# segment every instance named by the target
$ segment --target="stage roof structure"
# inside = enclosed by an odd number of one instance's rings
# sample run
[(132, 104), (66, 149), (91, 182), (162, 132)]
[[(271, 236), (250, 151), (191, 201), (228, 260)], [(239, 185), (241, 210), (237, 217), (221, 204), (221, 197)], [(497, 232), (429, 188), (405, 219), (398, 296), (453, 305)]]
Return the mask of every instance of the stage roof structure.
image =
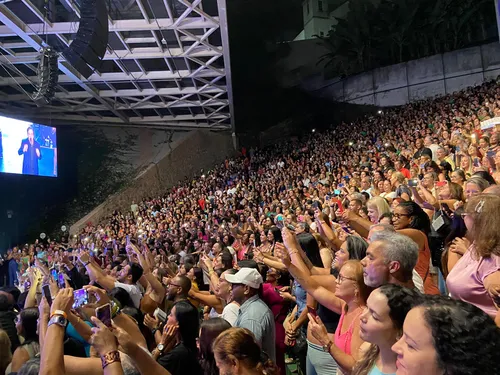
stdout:
[(109, 42), (101, 66), (86, 80), (61, 55), (58, 62), (59, 80), (55, 96), (50, 105), (38, 106), (29, 96), (36, 90), (39, 50), (48, 44), (60, 50), (71, 44), (78, 28), (80, 17), (79, 0), (49, 0), (52, 10), (49, 18), (44, 8), (45, 0), (0, 0), (0, 114), (47, 124), (92, 124), (160, 128), (172, 130), (187, 130), (201, 128), (220, 131), (234, 131), (233, 108), (227, 18), (226, 0), (106, 0), (109, 18)]

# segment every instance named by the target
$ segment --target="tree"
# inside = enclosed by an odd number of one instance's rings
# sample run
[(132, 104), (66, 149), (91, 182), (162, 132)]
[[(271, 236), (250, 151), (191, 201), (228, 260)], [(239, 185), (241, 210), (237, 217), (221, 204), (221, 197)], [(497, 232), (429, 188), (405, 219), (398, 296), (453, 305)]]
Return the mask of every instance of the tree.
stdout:
[(485, 42), (498, 37), (496, 29), (488, 33), (486, 25), (494, 24), (495, 13), (494, 4), (491, 0), (383, 0), (376, 2), (365, 0), (350, 0), (349, 11), (344, 19), (339, 19), (338, 23), (322, 41), (332, 51), (322, 57), (329, 75), (348, 75), (382, 66), (398, 63)]

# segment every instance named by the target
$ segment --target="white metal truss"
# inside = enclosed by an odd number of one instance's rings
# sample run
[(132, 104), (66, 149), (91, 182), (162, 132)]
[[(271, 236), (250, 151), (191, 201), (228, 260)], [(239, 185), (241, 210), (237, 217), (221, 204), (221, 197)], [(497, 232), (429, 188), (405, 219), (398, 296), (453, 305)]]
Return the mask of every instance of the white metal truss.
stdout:
[(102, 65), (86, 80), (61, 56), (59, 60), (60, 77), (55, 97), (50, 105), (39, 107), (30, 99), (37, 83), (37, 68), (40, 49), (48, 44), (61, 50), (70, 44), (76, 35), (80, 15), (79, 0), (54, 0), (60, 6), (55, 8), (57, 19), (64, 22), (52, 22), (45, 14), (43, 8), (44, 1), (16, 0), (0, 5), (0, 114), (28, 120), (60, 125), (76, 123), (85, 124), (97, 123), (112, 126), (136, 126), (184, 130), (196, 128), (206, 128), (214, 130), (234, 130), (233, 111), (226, 6), (226, 0), (107, 0), (109, 15), (109, 43)]

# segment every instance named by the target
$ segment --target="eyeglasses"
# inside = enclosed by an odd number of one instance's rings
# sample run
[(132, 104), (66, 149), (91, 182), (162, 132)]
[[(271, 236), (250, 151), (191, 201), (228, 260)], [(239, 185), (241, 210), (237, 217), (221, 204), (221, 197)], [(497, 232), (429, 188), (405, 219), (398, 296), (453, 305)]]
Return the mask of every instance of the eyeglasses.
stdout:
[(168, 286), (182, 287), (183, 286), (170, 282), (169, 282)]
[(460, 213), (460, 215), (462, 218), (466, 218), (464, 217), (472, 215), (471, 213), (463, 212), (464, 213)]
[(393, 216), (393, 218), (398, 219), (402, 217), (411, 217), (411, 215), (407, 214), (401, 214), (395, 213), (391, 216)]
[(356, 279), (343, 276), (339, 274), (337, 278), (337, 284), (341, 284), (346, 280), (356, 281)]

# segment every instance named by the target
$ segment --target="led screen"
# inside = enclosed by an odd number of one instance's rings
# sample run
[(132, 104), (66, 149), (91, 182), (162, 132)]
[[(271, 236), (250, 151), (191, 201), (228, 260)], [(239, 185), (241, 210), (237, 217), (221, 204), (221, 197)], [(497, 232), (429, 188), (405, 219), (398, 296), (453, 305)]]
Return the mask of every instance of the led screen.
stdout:
[(42, 176), (53, 177), (57, 177), (57, 137), (56, 128), (9, 118), (0, 116), (0, 173), (7, 173)]

